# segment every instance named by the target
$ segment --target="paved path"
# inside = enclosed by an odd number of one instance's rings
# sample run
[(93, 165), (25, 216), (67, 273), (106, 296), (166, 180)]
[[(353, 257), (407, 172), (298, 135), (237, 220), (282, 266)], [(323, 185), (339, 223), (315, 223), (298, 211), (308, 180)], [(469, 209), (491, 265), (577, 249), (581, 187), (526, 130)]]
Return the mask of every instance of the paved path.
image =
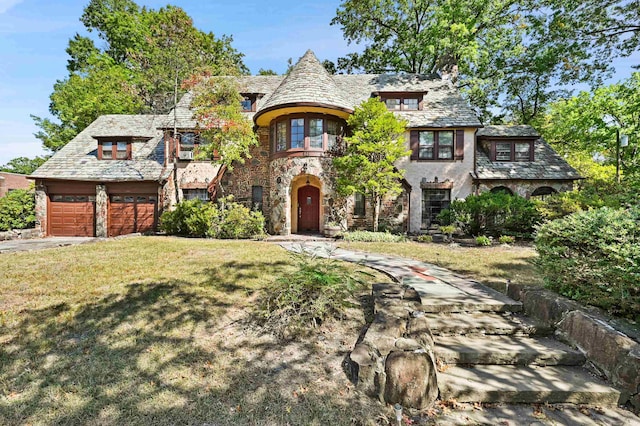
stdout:
[(351, 251), (338, 248), (333, 244), (326, 242), (296, 242), (288, 242), (279, 244), (285, 249), (297, 252), (303, 251), (322, 257), (329, 257), (339, 260), (362, 264), (388, 274), (400, 283), (414, 288), (418, 293), (421, 300), (429, 302), (425, 307), (425, 312), (449, 312), (454, 306), (459, 309), (462, 305), (466, 310), (506, 311), (515, 312), (521, 310), (521, 304), (492, 289), (486, 287), (475, 281), (463, 278), (446, 269), (431, 264), (409, 259), (379, 254)]
[(49, 238), (27, 239), (20, 239), (4, 241), (0, 241), (0, 254), (6, 253), (37, 250), (81, 244), (102, 240), (94, 237), (47, 237)]

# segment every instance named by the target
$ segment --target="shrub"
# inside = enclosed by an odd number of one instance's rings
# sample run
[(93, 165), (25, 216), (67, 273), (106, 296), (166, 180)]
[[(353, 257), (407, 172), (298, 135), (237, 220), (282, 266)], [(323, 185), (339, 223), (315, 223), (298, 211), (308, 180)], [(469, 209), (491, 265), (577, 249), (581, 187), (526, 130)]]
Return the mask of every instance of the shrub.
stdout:
[(564, 218), (546, 223), (539, 227), (535, 241), (535, 245), (539, 255), (537, 264), (543, 275), (547, 287), (575, 300), (600, 307), (613, 314), (640, 321), (640, 208), (636, 207), (629, 210), (604, 208), (576, 213)]
[(407, 240), (406, 236), (397, 234), (392, 234), (388, 232), (357, 231), (350, 231), (342, 234), (345, 241), (354, 242), (403, 242)]
[(463, 200), (454, 200), (448, 209), (444, 210), (437, 218), (443, 223), (455, 225), (468, 235), (497, 235), (506, 234), (527, 237), (531, 237), (536, 225), (542, 220), (534, 202), (519, 196), (502, 193), (485, 192), (479, 195), (472, 195)]
[(479, 236), (475, 238), (475, 241), (478, 246), (491, 246), (492, 242), (490, 238), (486, 236)]
[(168, 234), (195, 237), (231, 238), (240, 239), (264, 235), (264, 217), (261, 212), (252, 211), (240, 204), (224, 200), (218, 205), (194, 199), (178, 203), (175, 210), (164, 212), (161, 217), (160, 228)]
[(35, 223), (35, 199), (33, 190), (18, 189), (9, 192), (6, 196), (0, 199), (0, 231), (7, 231), (13, 229), (24, 229), (34, 227)]
[(498, 240), (500, 244), (513, 244), (515, 241), (515, 237), (508, 235), (501, 235)]
[[(264, 326), (279, 336), (283, 336), (290, 332), (298, 331), (307, 326), (316, 326), (330, 317), (339, 318), (343, 315), (344, 308), (354, 305), (351, 301), (355, 291), (364, 285), (364, 281), (356, 276), (340, 262), (332, 259), (323, 259), (313, 255), (309, 255), (304, 254), (291, 254), (297, 265), (294, 271), (278, 278), (268, 290), (260, 303), (259, 314)], [(360, 270), (359, 274), (367, 274)]]
[(423, 243), (429, 243), (433, 242), (433, 238), (431, 235), (423, 234), (424, 235), (419, 235), (416, 239), (416, 241)]

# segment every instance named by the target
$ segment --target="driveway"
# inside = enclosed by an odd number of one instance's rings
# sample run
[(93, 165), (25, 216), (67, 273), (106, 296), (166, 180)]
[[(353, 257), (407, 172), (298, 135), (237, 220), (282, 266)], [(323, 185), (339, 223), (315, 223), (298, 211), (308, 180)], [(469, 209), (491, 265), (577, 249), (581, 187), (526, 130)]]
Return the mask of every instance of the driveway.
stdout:
[(27, 239), (20, 239), (5, 241), (0, 241), (0, 254), (23, 251), (28, 251), (75, 245), (88, 243), (98, 241), (104, 239), (91, 237), (47, 237), (49, 238)]

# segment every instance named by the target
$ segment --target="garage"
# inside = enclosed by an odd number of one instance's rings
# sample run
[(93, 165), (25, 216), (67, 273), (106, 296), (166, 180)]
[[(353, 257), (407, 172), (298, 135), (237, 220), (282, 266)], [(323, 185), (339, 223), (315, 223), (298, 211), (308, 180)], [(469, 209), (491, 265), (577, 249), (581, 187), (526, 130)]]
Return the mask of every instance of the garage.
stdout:
[(155, 229), (156, 217), (157, 195), (145, 194), (112, 194), (109, 199), (109, 215), (108, 236), (114, 236), (137, 233), (153, 232)]
[(95, 196), (87, 195), (50, 195), (49, 214), (49, 234), (53, 236), (77, 236), (90, 237), (95, 235)]

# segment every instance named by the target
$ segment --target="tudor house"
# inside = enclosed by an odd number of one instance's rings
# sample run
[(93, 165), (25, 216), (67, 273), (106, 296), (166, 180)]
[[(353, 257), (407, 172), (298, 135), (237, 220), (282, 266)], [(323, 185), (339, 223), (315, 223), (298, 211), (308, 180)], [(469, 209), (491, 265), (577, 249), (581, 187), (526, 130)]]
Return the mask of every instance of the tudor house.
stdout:
[(383, 74), (329, 75), (312, 52), (308, 51), (286, 76), (246, 76), (238, 78), (245, 116), (253, 123), (260, 142), (245, 163), (225, 172), (213, 162), (193, 160), (201, 142), (191, 110), (189, 92), (167, 115), (108, 115), (99, 117), (30, 176), (36, 180), (36, 215), (43, 234), (54, 236), (112, 236), (136, 232), (151, 232), (157, 229), (160, 214), (182, 200), (196, 198), (208, 200), (213, 192), (233, 194), (237, 200), (264, 212), (270, 233), (285, 235), (292, 233), (322, 232), (329, 221), (337, 221), (353, 228), (369, 226), (373, 217), (370, 200), (362, 194), (353, 195), (344, 207), (334, 195), (330, 152), (346, 130), (346, 120), (360, 102), (377, 96), (399, 117), (407, 121), (406, 144), (412, 155), (396, 164), (405, 171), (402, 195), (384, 202), (381, 218), (382, 226), (413, 233), (425, 232), (433, 224), (438, 213), (454, 199), (485, 191), (506, 191), (528, 197), (543, 197), (554, 192), (569, 190), (580, 176), (529, 126), (483, 126), (456, 89), (436, 75)]

